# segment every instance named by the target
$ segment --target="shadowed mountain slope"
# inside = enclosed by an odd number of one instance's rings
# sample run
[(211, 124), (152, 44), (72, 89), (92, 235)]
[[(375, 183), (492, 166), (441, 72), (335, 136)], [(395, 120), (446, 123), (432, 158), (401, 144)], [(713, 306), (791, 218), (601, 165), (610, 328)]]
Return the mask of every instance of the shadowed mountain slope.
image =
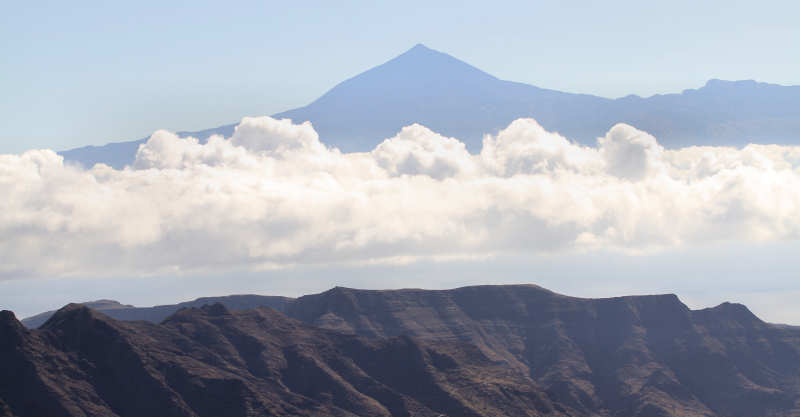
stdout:
[(8, 312), (4, 312), (0, 335), (0, 363), (5, 371), (0, 378), (0, 396), (13, 416), (240, 416), (263, 415), (354, 416), (423, 416), (538, 415), (542, 413), (559, 414), (543, 392), (523, 376), (485, 358), (472, 346), (446, 343), (430, 347), (408, 337), (368, 340), (308, 326), (267, 308), (232, 313), (219, 303), (199, 309), (183, 309), (160, 325), (143, 322), (119, 322), (78, 304), (63, 308), (38, 330), (25, 330)]
[[(394, 136), (404, 125), (420, 123), (441, 134), (463, 140), (472, 153), (480, 152), (483, 134), (494, 134), (517, 118), (532, 117), (548, 130), (557, 131), (569, 138), (591, 146), (616, 123), (624, 122), (655, 135), (662, 144), (669, 148), (693, 145), (721, 145), (740, 146), (750, 143), (800, 144), (800, 86), (783, 86), (752, 81), (732, 81), (711, 80), (702, 88), (644, 98), (635, 95), (612, 99), (583, 94), (567, 93), (499, 79), (449, 55), (428, 48), (420, 44), (391, 60), (340, 83), (309, 105), (277, 114), (272, 117), (292, 119), (296, 122), (311, 121), (323, 142), (347, 152), (370, 150), (386, 138)], [(88, 167), (99, 161), (119, 168), (131, 163), (139, 146), (145, 139), (73, 149), (61, 153), (67, 160), (79, 162)], [(179, 132), (206, 140), (211, 134), (232, 135), (235, 124), (197, 132)]]
[(536, 286), (481, 286), (442, 291), (409, 290), (373, 291), (336, 288), (321, 294), (302, 297), (289, 306), (288, 314), (321, 327), (373, 338), (384, 338), (404, 334), (428, 343), (459, 342), (475, 346), (491, 360), (503, 363), (536, 381), (554, 403), (567, 405), (581, 415), (590, 415), (605, 410), (611, 415), (716, 415), (731, 416), (800, 415), (800, 332), (764, 323), (743, 306), (727, 303), (711, 309), (691, 311), (673, 295), (623, 297), (606, 299), (584, 299), (562, 296)]
[[(490, 415), (655, 416), (800, 416), (800, 329), (765, 324), (742, 305), (726, 303), (710, 309), (690, 310), (673, 295), (636, 296), (601, 299), (570, 298), (533, 285), (464, 287), (452, 290), (412, 290), (373, 291), (336, 288), (323, 293), (301, 297), (284, 306), (288, 316), (266, 308), (233, 312), (218, 304), (179, 311), (159, 325), (143, 322), (119, 322), (82, 306), (71, 305), (61, 310), (38, 330), (27, 330), (8, 312), (3, 313), (0, 328), (0, 366), (10, 371), (0, 375), (0, 400), (13, 415), (175, 415), (431, 415), (473, 416)], [(49, 410), (27, 409), (30, 400), (46, 397)]]

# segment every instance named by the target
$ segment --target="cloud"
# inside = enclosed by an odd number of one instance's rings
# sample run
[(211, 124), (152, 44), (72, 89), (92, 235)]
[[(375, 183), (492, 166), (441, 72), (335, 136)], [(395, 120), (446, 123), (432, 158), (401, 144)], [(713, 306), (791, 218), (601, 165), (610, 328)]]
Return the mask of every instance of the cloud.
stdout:
[(367, 153), (344, 153), (324, 145), (310, 124), (264, 117), (243, 119), (231, 138), (211, 137), (206, 144), (159, 130), (140, 148), (132, 166), (120, 171), (101, 164), (87, 170), (68, 165), (53, 151), (41, 150), (0, 157), (0, 280), (18, 277), (116, 275), (254, 270), (301, 265), (379, 264), (427, 259), (455, 259), (556, 252), (607, 250), (636, 253), (699, 246), (712, 242), (765, 242), (798, 239), (800, 230), (800, 147), (751, 145), (744, 148), (700, 147), (666, 150), (651, 135), (624, 124), (616, 125), (591, 148), (545, 130), (534, 119), (518, 119), (494, 136), (485, 137), (481, 154), (470, 154), (459, 140), (442, 136), (420, 125), (408, 126)]
[(476, 162), (466, 149), (465, 144), (454, 138), (449, 138), (439, 135), (425, 127), (418, 124), (414, 124), (403, 128), (396, 136), (381, 143), (370, 153), (375, 162), (391, 176), (410, 175), (423, 175), (439, 180), (450, 177), (474, 174), (477, 168)]
[(624, 179), (639, 180), (655, 173), (661, 165), (661, 156), (664, 150), (651, 135), (624, 124), (617, 124), (608, 132), (606, 136), (598, 140), (599, 148), (607, 169), (608, 173)]

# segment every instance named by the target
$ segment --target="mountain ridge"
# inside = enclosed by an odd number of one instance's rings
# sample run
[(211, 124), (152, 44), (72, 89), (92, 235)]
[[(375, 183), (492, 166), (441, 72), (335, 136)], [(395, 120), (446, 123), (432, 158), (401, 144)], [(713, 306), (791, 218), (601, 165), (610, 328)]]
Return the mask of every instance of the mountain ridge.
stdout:
[[(480, 152), (482, 135), (494, 134), (517, 118), (532, 117), (547, 129), (589, 146), (617, 122), (627, 123), (653, 134), (667, 148), (700, 145), (742, 146), (748, 143), (800, 144), (800, 86), (783, 86), (746, 80), (736, 81), (709, 80), (704, 86), (682, 92), (641, 97), (633, 95), (613, 99), (585, 94), (563, 92), (500, 79), (454, 57), (419, 44), (394, 58), (341, 82), (307, 105), (275, 114), (275, 118), (290, 118), (296, 123), (311, 121), (323, 142), (347, 152), (370, 150), (384, 139), (394, 136), (403, 126), (418, 123), (446, 136), (461, 139), (472, 153)], [(133, 161), (137, 149), (147, 138), (137, 140), (77, 148), (61, 152), (65, 159), (89, 167), (100, 161), (120, 169)], [(229, 137), (237, 124), (191, 132), (178, 132), (182, 136), (192, 136), (204, 141), (214, 133)]]
[[(94, 309), (116, 319), (125, 321), (142, 320), (157, 323), (179, 310), (183, 308), (223, 302), (228, 308), (237, 310), (251, 308), (259, 306), (269, 307), (279, 311), (283, 311), (286, 303), (290, 302), (293, 298), (278, 296), (267, 296), (251, 294), (239, 294), (226, 296), (210, 297), (202, 297), (189, 301), (165, 305), (158, 305), (151, 307), (135, 307), (131, 305), (125, 305), (113, 300), (100, 300), (81, 303), (77, 303)], [(22, 319), (22, 324), (29, 328), (38, 328), (48, 320), (58, 310), (50, 310)]]
[[(84, 302), (75, 302), (67, 304), (82, 305), (101, 312), (117, 320), (126, 321), (142, 320), (154, 323), (159, 323), (170, 315), (184, 308), (201, 306), (210, 304), (219, 303), (232, 310), (241, 310), (259, 307), (268, 307), (283, 313), (287, 313), (292, 304), (300, 299), (311, 297), (321, 297), (330, 292), (357, 292), (370, 294), (391, 293), (442, 293), (473, 288), (527, 288), (539, 290), (557, 296), (570, 298), (578, 300), (589, 300), (646, 297), (656, 297), (673, 298), (682, 304), (678, 296), (673, 293), (618, 296), (601, 298), (586, 298), (563, 295), (535, 284), (491, 284), (464, 286), (448, 289), (403, 288), (393, 289), (364, 289), (336, 286), (324, 292), (304, 295), (296, 298), (289, 297), (254, 294), (236, 294), (221, 296), (208, 296), (171, 304), (166, 304), (149, 307), (137, 307), (114, 300), (106, 299)], [(46, 311), (22, 318), (20, 322), (27, 328), (32, 329), (38, 328), (60, 309)], [(745, 307), (750, 315), (757, 318), (746, 306), (733, 302), (725, 301), (716, 306), (702, 308), (694, 311), (714, 310), (728, 305)], [(771, 325), (800, 328), (794, 325), (767, 323)]]
[(283, 313), (264, 307), (236, 311), (217, 303), (180, 309), (158, 324), (141, 321), (122, 322), (82, 305), (70, 304), (58, 311), (39, 329), (25, 329), (10, 312), (0, 312), (0, 367), (10, 371), (0, 374), (0, 410), (13, 417), (34, 415), (183, 416), (306, 415), (507, 416), (800, 416), (800, 329), (768, 325), (740, 304), (724, 303), (712, 308), (691, 310), (673, 294), (590, 299), (561, 295), (535, 285), (486, 285), (443, 290), (362, 290), (340, 287), (296, 299)]

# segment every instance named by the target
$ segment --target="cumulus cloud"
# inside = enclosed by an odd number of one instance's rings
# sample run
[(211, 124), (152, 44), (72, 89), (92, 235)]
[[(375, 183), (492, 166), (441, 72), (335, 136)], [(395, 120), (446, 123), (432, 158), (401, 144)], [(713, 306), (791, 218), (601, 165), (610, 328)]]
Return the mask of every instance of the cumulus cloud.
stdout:
[(408, 126), (367, 153), (344, 153), (324, 145), (310, 124), (264, 117), (243, 119), (231, 138), (211, 137), (206, 144), (159, 130), (140, 148), (132, 166), (120, 171), (101, 164), (86, 170), (65, 164), (60, 156), (49, 150), (29, 151), (19, 155), (0, 155), (0, 277), (140, 274), (275, 268), (301, 264), (369, 264), (564, 251), (609, 250), (644, 252), (723, 241), (746, 242), (797, 239), (800, 232), (800, 147), (753, 145), (742, 148), (693, 147), (666, 151), (653, 136), (624, 124), (616, 125), (591, 148), (545, 130), (533, 119), (519, 119), (494, 136), (485, 137), (481, 154), (470, 154), (459, 140), (442, 136), (420, 125)]
[(439, 180), (454, 176), (475, 173), (476, 169), (475, 161), (466, 149), (465, 144), (454, 138), (444, 137), (417, 123), (403, 128), (396, 136), (381, 143), (370, 153), (376, 163), (390, 175), (423, 175)]

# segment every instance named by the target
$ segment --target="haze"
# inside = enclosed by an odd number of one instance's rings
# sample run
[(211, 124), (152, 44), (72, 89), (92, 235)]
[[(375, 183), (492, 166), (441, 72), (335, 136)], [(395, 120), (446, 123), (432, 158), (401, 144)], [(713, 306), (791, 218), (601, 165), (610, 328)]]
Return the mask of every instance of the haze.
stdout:
[(272, 114), (309, 103), (338, 82), (393, 57), (419, 42), (456, 56), (498, 77), (557, 90), (614, 97), (674, 92), (700, 87), (711, 78), (731, 80), (752, 79), (787, 85), (800, 85), (800, 58), (792, 52), (800, 41), (800, 30), (796, 23), (799, 4), (789, 1), (729, 1), (699, 2), (681, 0), (657, 5), (633, 1), (579, 2), (440, 2), (434, 7), (425, 2), (373, 5), (358, 2), (316, 3), (238, 2), (232, 5), (209, 2), (170, 3), (143, 1), (128, 4), (72, 2), (14, 2), (6, 4), (0, 17), (0, 49), (5, 59), (0, 72), (0, 122), (0, 154), (44, 147), (57, 150), (149, 136), (154, 130), (190, 131), (236, 122), (242, 117)]
[[(1, 16), (0, 39), (8, 63), (0, 73), (0, 121), (0, 235), (0, 305), (24, 317), (71, 302), (107, 298), (138, 305), (172, 303), (202, 296), (247, 293), (298, 296), (339, 285), (364, 288), (449, 288), (467, 284), (534, 283), (571, 295), (588, 297), (673, 292), (693, 308), (711, 306), (727, 300), (745, 303), (764, 320), (800, 324), (798, 260), (800, 229), (800, 139), (797, 135), (800, 59), (792, 52), (800, 41), (795, 2), (674, 3), (654, 6), (633, 2), (533, 5), (527, 3), (437, 7), (328, 5), (165, 6), (140, 2), (134, 5), (13, 4)], [(372, 85), (339, 83), (398, 56), (420, 42), (474, 65), (457, 62), (431, 80), (463, 80), (452, 69), (475, 75), (493, 88), (453, 91), (391, 80), (395, 74), (432, 74), (426, 60), (413, 60)], [(82, 159), (64, 149), (141, 139), (110, 151)], [(495, 100), (497, 84), (519, 86), (518, 108)], [(388, 110), (377, 108), (398, 90), (437, 97), (401, 101)], [(608, 100), (565, 92), (611, 97), (679, 92), (667, 98)], [(363, 91), (388, 91), (385, 101), (366, 101)], [(418, 45), (417, 56), (442, 58), (443, 54)], [(438, 114), (424, 106), (452, 103)], [(337, 94), (323, 95), (338, 84)]]

